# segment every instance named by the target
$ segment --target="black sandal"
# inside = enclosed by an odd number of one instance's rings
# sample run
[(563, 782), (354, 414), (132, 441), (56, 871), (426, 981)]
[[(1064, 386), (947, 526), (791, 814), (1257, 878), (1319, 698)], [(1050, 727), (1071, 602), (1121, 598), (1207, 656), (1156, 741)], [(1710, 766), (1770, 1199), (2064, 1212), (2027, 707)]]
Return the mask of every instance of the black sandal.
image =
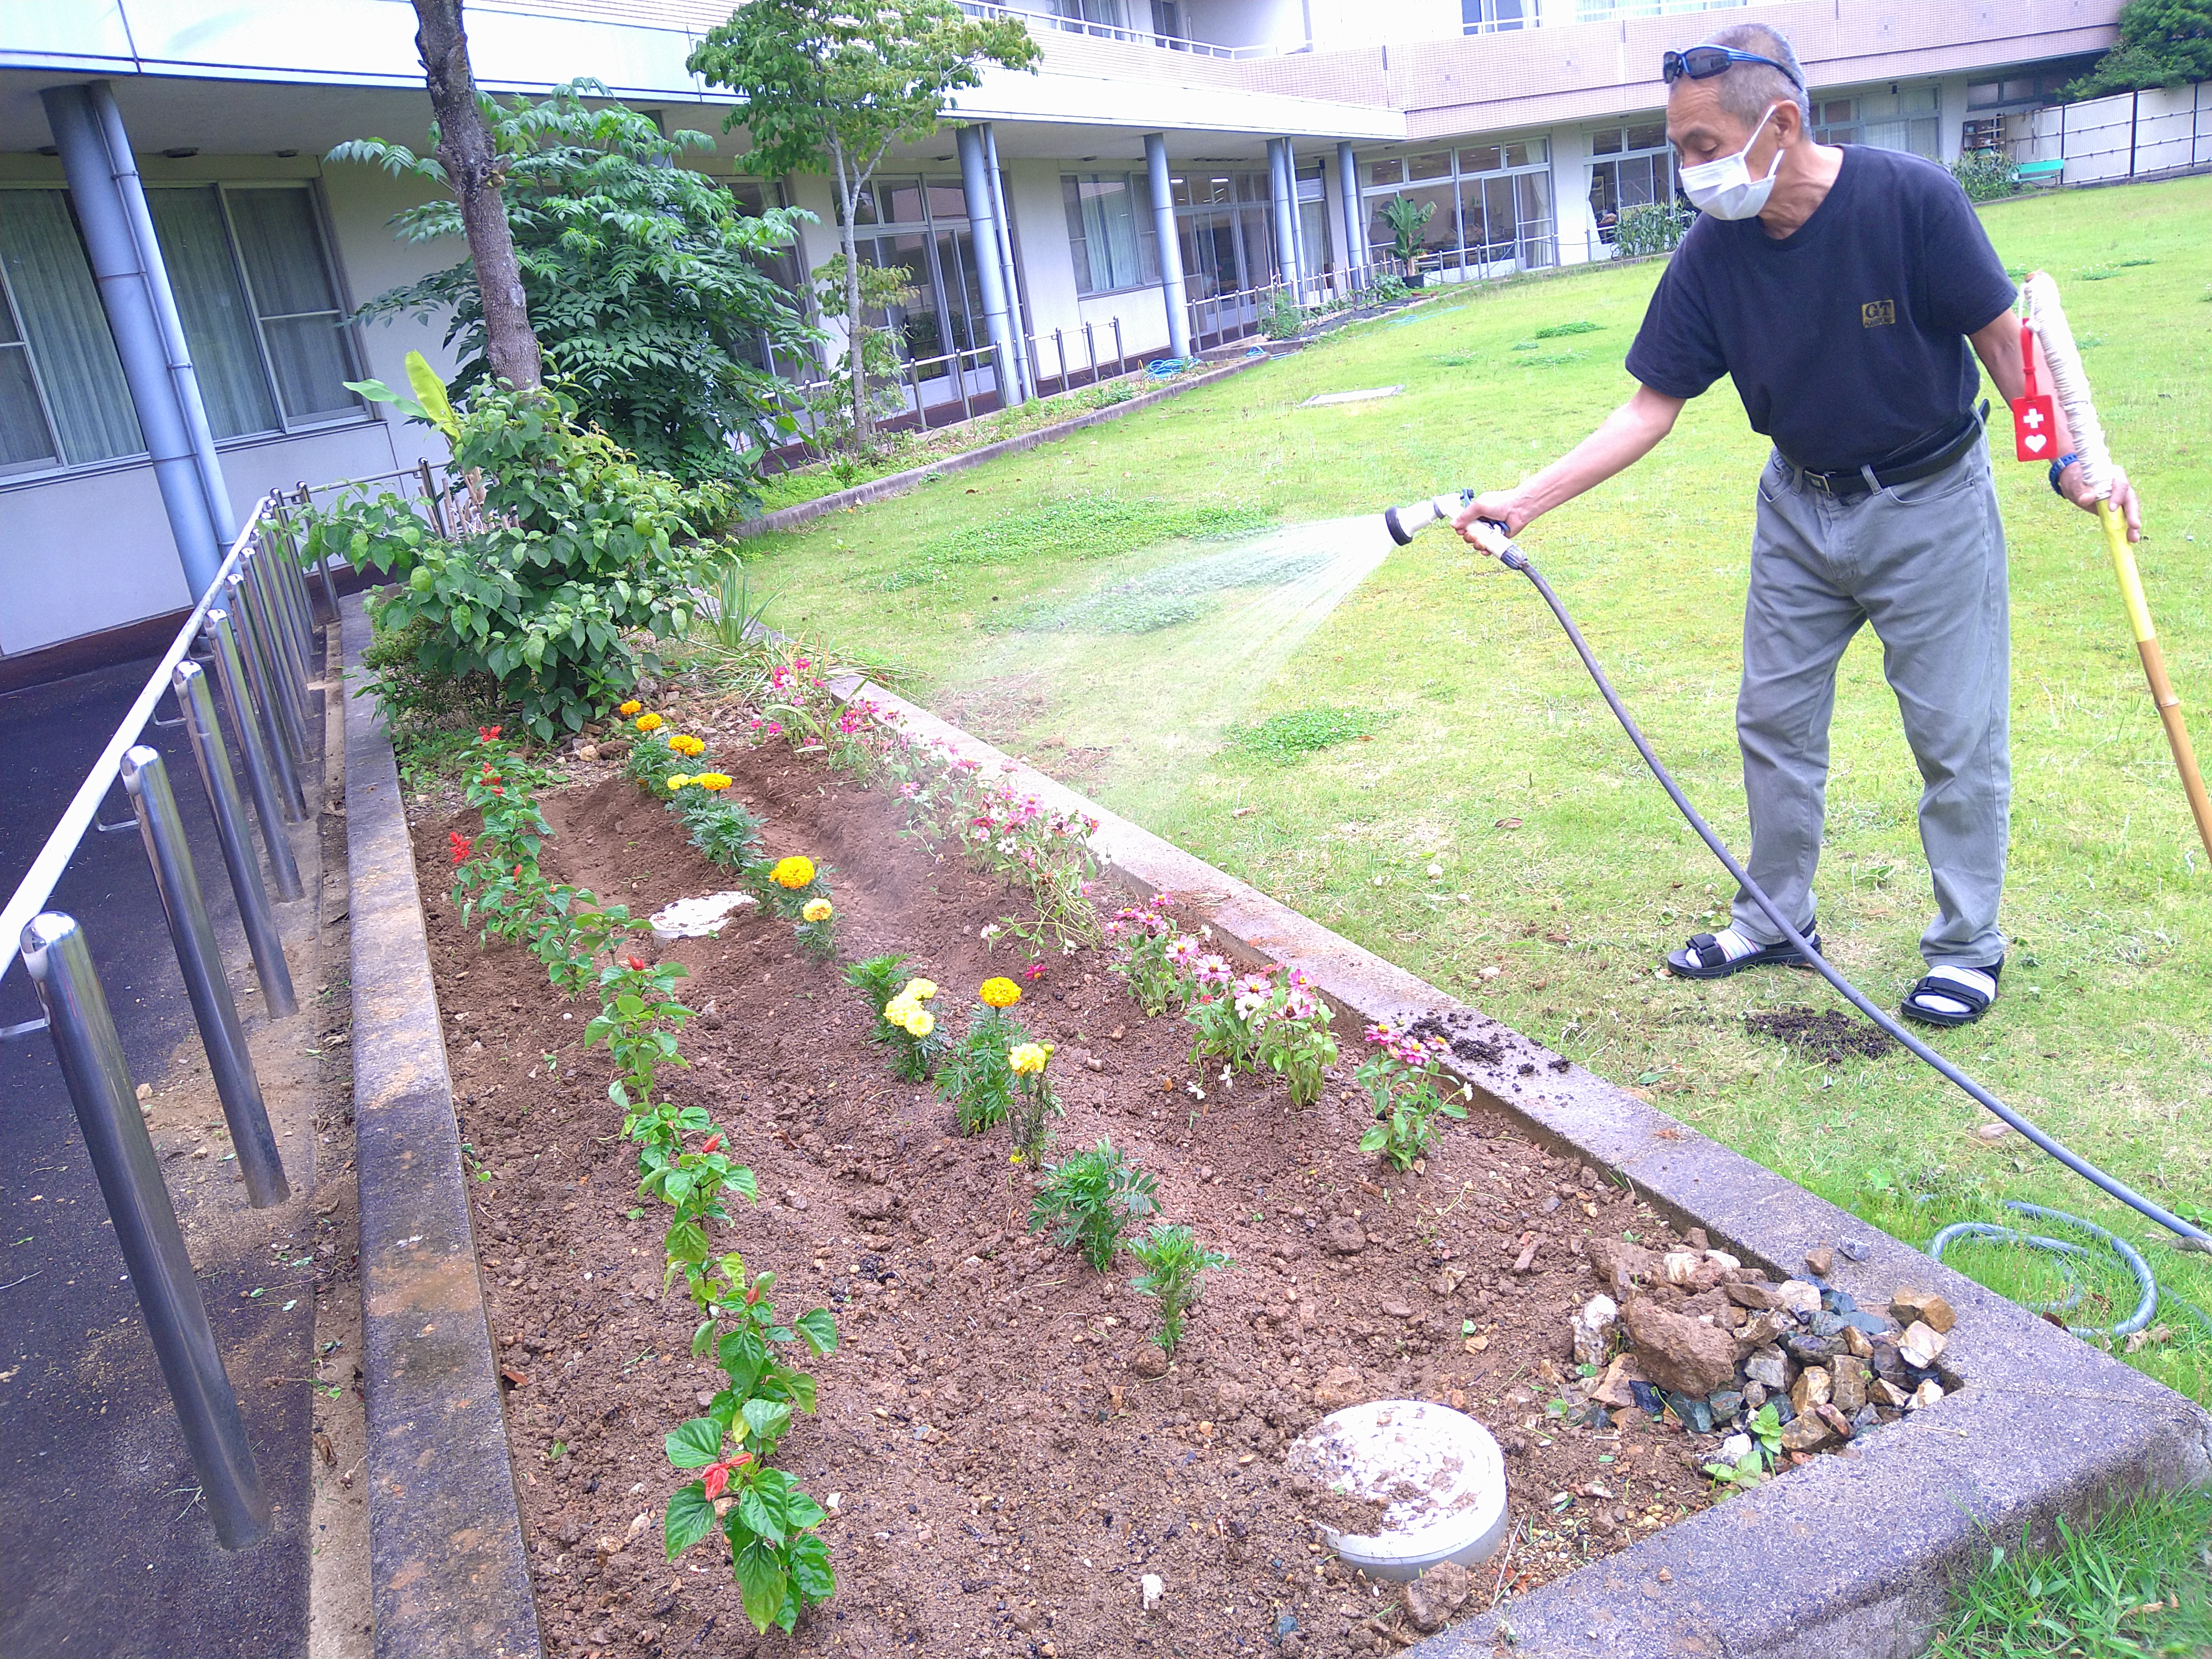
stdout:
[[(1683, 948), (1668, 953), (1664, 966), (1677, 976), (1696, 980), (1718, 979), (1748, 969), (1772, 964), (1805, 967), (1808, 959), (1793, 945), (1784, 940), (1731, 960), (1711, 933), (1694, 935)], [(1816, 951), (1820, 947), (1817, 933), (1808, 933), (1807, 940)]]
[[(1994, 1001), (1994, 991), (1985, 994), (1978, 988), (1931, 973), (1917, 981), (1900, 1004), (1900, 1012), (1907, 1018), (1926, 1024), (1944, 1027), (1960, 1027), (1977, 1022)], [(2002, 957), (1994, 964), (1977, 966), (1959, 965), (1965, 970), (1987, 975), (1994, 985), (1999, 980), (2003, 963)], [(1957, 1012), (1925, 1005), (1924, 998), (1938, 997), (1966, 1006), (1966, 1012)]]

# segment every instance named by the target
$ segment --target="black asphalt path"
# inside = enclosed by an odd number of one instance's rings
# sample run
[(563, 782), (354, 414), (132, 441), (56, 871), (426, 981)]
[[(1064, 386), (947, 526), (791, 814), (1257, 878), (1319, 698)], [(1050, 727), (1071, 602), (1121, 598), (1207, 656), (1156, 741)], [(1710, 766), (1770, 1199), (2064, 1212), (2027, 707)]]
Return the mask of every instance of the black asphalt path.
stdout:
[[(168, 1659), (304, 1655), (307, 1639), (313, 1285), (252, 1298), (253, 1287), (308, 1273), (273, 1268), (267, 1224), (240, 1226), (200, 1265), (204, 1292), (277, 1516), (269, 1541), (234, 1556), (218, 1547), (125, 1271), (50, 1042), (43, 1032), (0, 1044), (0, 1509), (10, 1541), (0, 1553), (0, 1655), (8, 1659), (155, 1655)], [(134, 1080), (159, 1081), (180, 1045), (200, 1057), (190, 1008), (128, 799), (118, 782), (98, 816), (131, 823), (125, 833), (88, 834), (49, 903), (83, 924)], [(0, 891), (12, 891), (156, 661), (149, 658), (0, 697)], [(246, 961), (202, 783), (180, 732), (149, 726), (143, 739), (161, 751), (191, 837), (201, 884), (234, 967)], [(37, 998), (19, 962), (0, 981), (0, 1026), (38, 1018)], [(243, 1187), (228, 1187), (221, 1200), (246, 1212)], [(174, 700), (164, 697), (155, 714), (173, 719)]]

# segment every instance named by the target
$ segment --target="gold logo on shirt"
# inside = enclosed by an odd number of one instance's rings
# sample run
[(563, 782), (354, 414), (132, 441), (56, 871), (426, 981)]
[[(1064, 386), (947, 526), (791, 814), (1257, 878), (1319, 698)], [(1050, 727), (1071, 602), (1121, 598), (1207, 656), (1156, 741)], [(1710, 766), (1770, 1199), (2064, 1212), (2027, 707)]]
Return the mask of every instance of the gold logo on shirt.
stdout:
[(1886, 299), (1862, 304), (1862, 325), (1868, 328), (1894, 324), (1896, 320), (1894, 303), (1892, 300)]

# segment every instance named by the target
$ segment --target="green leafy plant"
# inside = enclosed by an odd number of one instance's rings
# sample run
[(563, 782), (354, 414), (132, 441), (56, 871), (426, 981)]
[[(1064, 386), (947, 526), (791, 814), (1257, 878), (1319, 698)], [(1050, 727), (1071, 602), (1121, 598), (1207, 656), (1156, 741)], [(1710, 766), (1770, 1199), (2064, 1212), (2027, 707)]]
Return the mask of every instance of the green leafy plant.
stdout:
[(1980, 149), (1966, 152), (1950, 165), (1950, 170), (1970, 200), (1978, 203), (2003, 199), (2019, 192), (2019, 166), (2001, 150)]
[(1441, 1038), (1419, 1039), (1390, 1022), (1380, 1022), (1368, 1028), (1367, 1041), (1376, 1047), (1354, 1073), (1354, 1084), (1367, 1093), (1376, 1121), (1361, 1136), (1360, 1151), (1380, 1154), (1396, 1169), (1411, 1168), (1436, 1142), (1437, 1117), (1464, 1119), (1467, 1111), (1460, 1103), (1472, 1096), (1465, 1084), (1454, 1084), (1437, 1062), (1449, 1049)]
[(1156, 1182), (1103, 1138), (1097, 1146), (1048, 1168), (1045, 1179), (1033, 1201), (1030, 1222), (1032, 1231), (1052, 1227), (1055, 1243), (1078, 1249), (1095, 1271), (1109, 1269), (1125, 1230), (1151, 1215), (1157, 1210)]
[(1260, 330), (1267, 337), (1275, 340), (1286, 340), (1297, 337), (1304, 319), (1288, 291), (1285, 290), (1276, 294), (1260, 319)]
[(1422, 250), (1424, 231), (1436, 210), (1436, 203), (1417, 203), (1401, 194), (1389, 198), (1381, 206), (1380, 214), (1393, 234), (1393, 252), (1399, 260), (1410, 265)]
[[(730, 189), (684, 161), (714, 146), (711, 135), (678, 125), (664, 133), (652, 116), (610, 101), (605, 86), (586, 78), (554, 88), (544, 100), (485, 100), (507, 217), (531, 322), (547, 357), (570, 385), (586, 416), (653, 467), (689, 479), (716, 478), (748, 490), (759, 455), (796, 433), (779, 379), (757, 365), (763, 343), (794, 362), (808, 356), (821, 336), (806, 324), (799, 301), (772, 276), (812, 214), (775, 206), (745, 214)], [(465, 392), (489, 378), (484, 319), (473, 265), (465, 260), (368, 301), (361, 317), (441, 317), (464, 360), (454, 388)], [(380, 138), (343, 143), (329, 157), (444, 187), (447, 175), (436, 158)], [(417, 245), (460, 234), (459, 203), (445, 194), (394, 216), (399, 239)], [(422, 378), (410, 375), (421, 409), (433, 405)]]
[(1005, 1010), (1020, 997), (1018, 988), (1001, 977), (985, 981), (982, 1003), (969, 1014), (966, 1033), (951, 1049), (937, 1070), (936, 1086), (939, 1097), (955, 1107), (962, 1133), (974, 1136), (1006, 1119), (1013, 1105), (1016, 1078), (1011, 1058), (1016, 1048), (1032, 1042), (1028, 1031)]
[(484, 479), (483, 527), (452, 540), (435, 536), (397, 495), (350, 496), (304, 512), (309, 560), (333, 553), (398, 580), (370, 605), (380, 631), (416, 631), (415, 672), (441, 681), (486, 675), (539, 742), (580, 729), (594, 712), (626, 697), (645, 665), (631, 635), (676, 636), (686, 629), (705, 553), (696, 539), (730, 509), (728, 492), (709, 484), (688, 491), (669, 477), (641, 468), (603, 433), (582, 425), (573, 400), (559, 392), (481, 387), (462, 416), (453, 465)]
[(1207, 1271), (1233, 1267), (1233, 1259), (1223, 1253), (1200, 1246), (1192, 1228), (1164, 1223), (1155, 1224), (1145, 1237), (1128, 1241), (1128, 1252), (1146, 1271), (1130, 1281), (1132, 1290), (1158, 1300), (1161, 1326), (1153, 1340), (1171, 1356), (1181, 1340), (1184, 1314), (1200, 1296), (1203, 1274)]
[(698, 613), (695, 631), (726, 655), (741, 656), (759, 649), (768, 633), (766, 614), (778, 595), (773, 593), (756, 599), (751, 589), (750, 565), (733, 554), (715, 568), (712, 578), (712, 606)]
[(835, 1322), (826, 1310), (816, 1309), (784, 1328), (767, 1296), (775, 1275), (764, 1273), (745, 1283), (734, 1305), (718, 1310), (736, 1318), (734, 1328), (720, 1331), (713, 1348), (728, 1385), (714, 1397), (704, 1416), (690, 1419), (665, 1437), (665, 1453), (676, 1468), (701, 1470), (701, 1477), (671, 1495), (664, 1522), (665, 1559), (672, 1561), (720, 1526), (731, 1547), (733, 1572), (747, 1617), (757, 1631), (793, 1628), (804, 1607), (828, 1601), (835, 1591), (835, 1577), (826, 1544), (816, 1530), (828, 1513), (786, 1473), (769, 1466), (797, 1410), (814, 1411), (814, 1380), (781, 1360), (777, 1351), (797, 1340), (818, 1356), (836, 1351)]
[(1236, 752), (1281, 764), (1293, 764), (1308, 754), (1341, 744), (1369, 738), (1393, 717), (1388, 713), (1327, 706), (1314, 706), (1271, 715), (1255, 725), (1232, 724), (1224, 733), (1225, 746)]
[(1149, 1017), (1181, 1009), (1190, 995), (1191, 985), (1185, 963), (1170, 959), (1170, 948), (1176, 938), (1176, 929), (1166, 912), (1174, 905), (1172, 896), (1161, 892), (1142, 907), (1125, 907), (1103, 925), (1105, 942), (1117, 951), (1113, 970), (1123, 979), (1132, 997)]
[(1620, 258), (1634, 258), (1666, 252), (1678, 246), (1697, 217), (1693, 210), (1670, 200), (1632, 204), (1620, 209), (1614, 228), (1614, 245)]

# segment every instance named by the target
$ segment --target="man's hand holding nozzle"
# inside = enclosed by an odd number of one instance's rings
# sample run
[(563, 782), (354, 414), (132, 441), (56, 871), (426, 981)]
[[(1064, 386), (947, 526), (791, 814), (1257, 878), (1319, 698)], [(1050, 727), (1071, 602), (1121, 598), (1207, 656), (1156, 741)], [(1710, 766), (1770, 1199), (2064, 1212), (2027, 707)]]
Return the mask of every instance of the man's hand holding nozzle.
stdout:
[(1533, 516), (1517, 505), (1511, 492), (1494, 492), (1479, 495), (1462, 507), (1451, 520), (1453, 529), (1472, 547), (1493, 558), (1503, 552), (1511, 539)]

